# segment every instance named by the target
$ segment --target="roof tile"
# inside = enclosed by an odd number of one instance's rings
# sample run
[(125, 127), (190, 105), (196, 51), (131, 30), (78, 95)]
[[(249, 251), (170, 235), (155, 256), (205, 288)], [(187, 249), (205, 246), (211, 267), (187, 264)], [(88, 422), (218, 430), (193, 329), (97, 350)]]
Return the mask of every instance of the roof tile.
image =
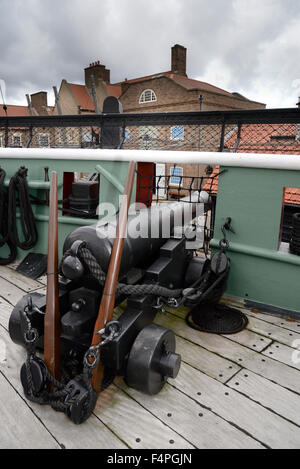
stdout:
[(11, 116), (30, 116), (29, 111), (27, 106), (11, 105), (7, 105), (7, 115), (5, 112), (3, 108), (3, 105), (0, 105), (0, 115), (1, 117), (5, 117), (6, 115)]

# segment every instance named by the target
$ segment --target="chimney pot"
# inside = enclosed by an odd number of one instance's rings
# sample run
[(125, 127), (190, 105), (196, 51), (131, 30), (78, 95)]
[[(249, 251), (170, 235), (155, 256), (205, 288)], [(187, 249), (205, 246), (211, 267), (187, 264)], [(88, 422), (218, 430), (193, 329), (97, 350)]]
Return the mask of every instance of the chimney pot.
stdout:
[(110, 83), (110, 70), (106, 69), (106, 68), (103, 64), (102, 66), (99, 60), (96, 61), (91, 63), (89, 67), (85, 68), (85, 84), (88, 89), (91, 89), (91, 85), (90, 78), (92, 74), (94, 77), (96, 87), (99, 80), (102, 80), (107, 83)]

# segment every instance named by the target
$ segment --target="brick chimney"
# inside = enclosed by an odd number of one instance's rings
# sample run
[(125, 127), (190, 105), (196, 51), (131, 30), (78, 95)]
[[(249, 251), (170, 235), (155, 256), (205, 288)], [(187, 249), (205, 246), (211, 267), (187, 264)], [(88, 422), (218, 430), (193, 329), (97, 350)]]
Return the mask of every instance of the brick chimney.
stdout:
[(106, 69), (105, 65), (100, 64), (100, 60), (96, 62), (92, 63), (88, 66), (90, 67), (85, 68), (85, 84), (88, 89), (92, 89), (91, 88), (90, 78), (92, 74), (94, 77), (96, 87), (97, 87), (98, 81), (102, 80), (106, 83), (110, 83), (110, 70)]
[(180, 75), (187, 76), (186, 71), (186, 48), (180, 45), (177, 44), (172, 47), (171, 52), (171, 71)]
[(33, 108), (37, 111), (39, 115), (46, 115), (48, 114), (47, 109), (48, 104), (47, 101), (47, 92), (43, 91), (42, 91), (32, 94), (31, 95), (31, 104)]

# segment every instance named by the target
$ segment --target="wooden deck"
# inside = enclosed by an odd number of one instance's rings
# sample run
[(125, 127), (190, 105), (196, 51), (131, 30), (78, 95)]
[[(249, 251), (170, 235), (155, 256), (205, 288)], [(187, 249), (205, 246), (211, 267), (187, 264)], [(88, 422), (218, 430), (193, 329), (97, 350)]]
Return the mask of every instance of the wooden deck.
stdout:
[(24, 398), (19, 378), (19, 371), (25, 357), (24, 349), (12, 343), (7, 333), (9, 316), (12, 308), (24, 293), (32, 291), (44, 291), (46, 280), (33, 281), (15, 272), (13, 266), (0, 268), (0, 448), (135, 448), (165, 449), (223, 448), (300, 448), (300, 364), (293, 363), (292, 356), (297, 346), (296, 340), (300, 340), (300, 324), (275, 317), (248, 311), (249, 323), (247, 330), (227, 337), (197, 332), (186, 326), (182, 311), (164, 312), (157, 315), (157, 324), (171, 328), (177, 335), (177, 349), (182, 356), (183, 361), (178, 378), (170, 381), (159, 395), (150, 397), (128, 388), (120, 378), (100, 396), (95, 413), (87, 422), (77, 427), (62, 414), (54, 412), (51, 408), (32, 404)]

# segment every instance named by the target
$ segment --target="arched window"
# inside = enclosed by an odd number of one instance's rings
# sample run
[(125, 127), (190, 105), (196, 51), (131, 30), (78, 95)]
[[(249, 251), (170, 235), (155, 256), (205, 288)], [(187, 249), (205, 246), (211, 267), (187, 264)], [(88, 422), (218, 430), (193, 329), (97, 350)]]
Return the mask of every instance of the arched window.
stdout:
[(140, 97), (139, 101), (140, 105), (142, 103), (152, 102), (157, 101), (156, 95), (155, 95), (154, 91), (150, 89), (147, 89), (143, 91)]

